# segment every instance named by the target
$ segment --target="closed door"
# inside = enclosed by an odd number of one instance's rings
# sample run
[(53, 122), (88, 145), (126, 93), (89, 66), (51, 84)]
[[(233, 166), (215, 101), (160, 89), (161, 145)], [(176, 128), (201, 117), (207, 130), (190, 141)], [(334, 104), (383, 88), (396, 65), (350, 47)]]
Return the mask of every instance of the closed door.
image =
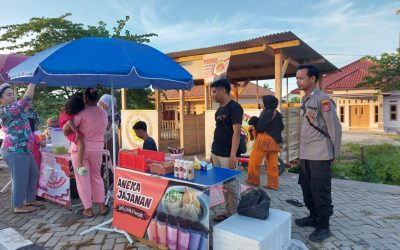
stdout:
[(361, 105), (359, 106), (350, 106), (350, 127), (359, 128), (365, 128), (369, 127), (370, 123), (369, 114), (370, 113), (369, 106), (367, 105)]

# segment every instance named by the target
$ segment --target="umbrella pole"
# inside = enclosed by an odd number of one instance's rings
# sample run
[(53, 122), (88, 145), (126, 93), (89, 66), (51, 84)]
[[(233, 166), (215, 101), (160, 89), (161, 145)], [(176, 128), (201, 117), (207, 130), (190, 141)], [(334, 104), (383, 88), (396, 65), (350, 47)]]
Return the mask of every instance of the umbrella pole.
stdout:
[(112, 77), (111, 84), (111, 94), (112, 98), (111, 98), (112, 116), (112, 128), (113, 134), (112, 132), (113, 146), (113, 169), (115, 170), (117, 164), (116, 163), (116, 142), (115, 133), (116, 129), (115, 122), (115, 118), (114, 101), (114, 82)]

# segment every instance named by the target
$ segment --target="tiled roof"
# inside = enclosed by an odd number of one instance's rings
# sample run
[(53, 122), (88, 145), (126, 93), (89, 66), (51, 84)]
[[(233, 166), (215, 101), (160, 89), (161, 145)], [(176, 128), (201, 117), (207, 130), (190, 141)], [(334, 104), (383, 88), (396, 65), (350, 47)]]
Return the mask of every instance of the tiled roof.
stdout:
[[(204, 85), (196, 85), (189, 91), (185, 91), (185, 99), (203, 99), (204, 97)], [(239, 98), (247, 98), (256, 97), (257, 95), (257, 86), (254, 82), (249, 82), (244, 90), (240, 93)], [(177, 90), (165, 90), (167, 91), (163, 91), (162, 98), (163, 99), (164, 99), (170, 100), (179, 99), (179, 91)], [(258, 94), (259, 96), (268, 95), (274, 95), (274, 92), (266, 89), (261, 86), (258, 86)]]
[[(361, 89), (356, 86), (362, 82), (363, 78), (368, 75), (368, 69), (374, 64), (370, 61), (360, 59), (347, 65), (332, 73), (323, 76), (322, 87), (326, 93), (332, 93), (333, 90), (344, 90)], [(290, 92), (294, 94), (299, 94), (301, 90), (296, 88)], [(363, 87), (366, 88), (372, 88), (370, 87)]]
[(286, 32), (276, 33), (252, 39), (230, 43), (208, 47), (187, 50), (175, 52), (167, 53), (167, 55), (174, 59), (175, 58), (190, 56), (207, 54), (220, 52), (225, 51), (230, 51), (240, 49), (248, 48), (258, 46), (265, 44), (270, 44), (284, 42), (294, 40), (300, 40), (300, 45), (298, 46), (286, 48), (283, 49), (284, 53), (291, 58), (301, 63), (304, 61), (315, 59), (323, 59), (326, 61), (318, 65), (322, 72), (329, 72), (337, 69), (336, 67), (308, 45), (293, 33), (290, 31)]
[(368, 69), (374, 64), (370, 61), (360, 59), (347, 65), (343, 67), (338, 71), (328, 74), (323, 77), (323, 81), (322, 83), (323, 89), (330, 90), (343, 90), (356, 89), (357, 85), (361, 83), (368, 74)]

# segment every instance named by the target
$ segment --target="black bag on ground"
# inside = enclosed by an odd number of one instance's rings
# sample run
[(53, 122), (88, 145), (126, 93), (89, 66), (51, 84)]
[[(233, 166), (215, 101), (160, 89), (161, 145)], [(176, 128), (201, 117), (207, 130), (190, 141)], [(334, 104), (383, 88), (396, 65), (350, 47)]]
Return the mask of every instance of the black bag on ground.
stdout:
[(269, 211), (271, 200), (267, 193), (261, 189), (257, 188), (259, 189), (254, 189), (248, 193), (243, 196), (242, 197), (239, 203), (237, 211), (240, 215), (251, 217), (264, 220), (268, 218), (269, 214)]

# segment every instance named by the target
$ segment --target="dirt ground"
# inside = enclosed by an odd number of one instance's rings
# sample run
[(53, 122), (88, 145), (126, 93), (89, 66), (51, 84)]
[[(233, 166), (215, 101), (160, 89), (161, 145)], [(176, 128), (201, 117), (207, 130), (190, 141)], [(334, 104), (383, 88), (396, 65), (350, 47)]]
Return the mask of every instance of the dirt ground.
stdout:
[(389, 134), (383, 132), (375, 131), (366, 131), (346, 130), (348, 131), (343, 131), (342, 138), (342, 144), (352, 143), (356, 143), (366, 145), (376, 144), (387, 143), (395, 145), (400, 145), (400, 137), (399, 135)]

